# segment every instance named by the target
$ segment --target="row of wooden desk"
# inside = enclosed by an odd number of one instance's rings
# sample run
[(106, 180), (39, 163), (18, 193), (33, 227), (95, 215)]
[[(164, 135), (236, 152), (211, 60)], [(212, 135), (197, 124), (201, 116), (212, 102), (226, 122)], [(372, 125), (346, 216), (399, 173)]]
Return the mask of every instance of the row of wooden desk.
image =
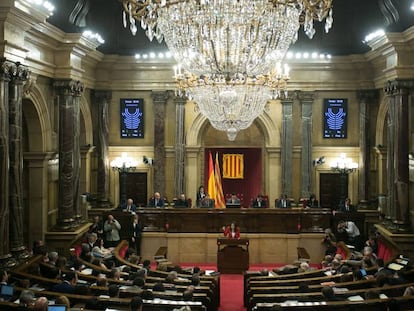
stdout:
[[(322, 232), (327, 228), (336, 228), (337, 223), (341, 220), (353, 220), (357, 225), (365, 236), (366, 221), (365, 212), (347, 213), (338, 212), (334, 213), (328, 209), (277, 209), (273, 208), (263, 209), (252, 208), (240, 209), (216, 209), (182, 208), (161, 209), (153, 208), (140, 208), (136, 212), (139, 216), (143, 224), (145, 232), (193, 233), (219, 233), (224, 225), (229, 225), (233, 220), (237, 223), (242, 233), (286, 233), (290, 234), (305, 233), (315, 233)], [(121, 233), (121, 238), (127, 239), (129, 225), (132, 220), (132, 214), (118, 210), (104, 212), (103, 218), (105, 219), (108, 214), (112, 214), (121, 224), (122, 228)]]

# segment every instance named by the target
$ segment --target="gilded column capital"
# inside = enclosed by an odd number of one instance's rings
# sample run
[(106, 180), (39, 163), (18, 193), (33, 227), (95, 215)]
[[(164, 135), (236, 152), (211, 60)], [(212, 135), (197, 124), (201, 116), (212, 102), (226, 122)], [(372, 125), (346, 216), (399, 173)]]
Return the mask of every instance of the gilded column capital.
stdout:
[(301, 102), (306, 103), (313, 103), (313, 102), (315, 98), (315, 92), (313, 91), (296, 91), (296, 96)]
[(93, 94), (94, 94), (95, 99), (96, 99), (100, 102), (104, 100), (109, 101), (112, 99), (112, 91), (110, 90), (95, 90)]
[(178, 96), (174, 96), (174, 100), (173, 98), (175, 104), (178, 105), (185, 105), (187, 102), (188, 98), (186, 97)]
[(384, 88), (384, 92), (385, 92), (387, 96), (392, 96), (400, 94), (401, 95), (408, 94), (411, 89), (414, 89), (414, 80), (394, 80), (392, 81), (388, 81), (385, 86)]
[(11, 79), (11, 80), (17, 83), (22, 83), (30, 78), (30, 71), (27, 66), (25, 66), (17, 62), (14, 67), (12, 71), (11, 73), (10, 71)]
[(169, 97), (169, 92), (167, 91), (153, 91), (151, 95), (154, 103), (166, 103)]
[(17, 72), (17, 68), (16, 63), (9, 61), (5, 59), (0, 59), (0, 79), (10, 81), (15, 72)]
[(62, 95), (77, 96), (81, 96), (84, 90), (84, 85), (82, 82), (69, 79), (65, 79), (63, 80), (55, 80), (53, 84), (53, 87)]

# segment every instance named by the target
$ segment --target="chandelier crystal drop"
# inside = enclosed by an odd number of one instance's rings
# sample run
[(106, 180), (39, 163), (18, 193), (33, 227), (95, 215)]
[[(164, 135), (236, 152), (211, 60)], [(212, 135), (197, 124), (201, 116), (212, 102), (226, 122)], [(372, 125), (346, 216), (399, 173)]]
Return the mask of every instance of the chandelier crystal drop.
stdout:
[(243, 73), (249, 75), (262, 74), (271, 70), (275, 62), (282, 61), (288, 49), (297, 39), (297, 32), (302, 23), (307, 37), (312, 38), (315, 33), (313, 23), (314, 19), (321, 21), (326, 17), (326, 30), (330, 29), (333, 21), (332, 14), (332, 0), (176, 0), (121, 0), (124, 8), (123, 17), (124, 26), (130, 25), (131, 33), (136, 34), (138, 23), (146, 31), (146, 35), (151, 41), (155, 38), (160, 42), (164, 39), (175, 60), (182, 65), (183, 69), (198, 75), (220, 73)]
[(144, 30), (151, 42), (154, 38), (159, 42), (165, 41), (172, 55), (180, 65), (175, 68), (174, 77), (178, 87), (177, 95), (184, 95), (195, 101), (200, 113), (209, 119), (213, 127), (227, 132), (228, 138), (233, 141), (239, 131), (250, 126), (256, 117), (262, 113), (269, 99), (286, 95), (289, 70), (280, 65), (284, 58), (288, 49), (298, 39), (298, 30), (302, 25), (307, 36), (311, 38), (315, 35), (314, 22), (326, 20), (325, 27), (327, 33), (332, 26), (332, 0), (120, 0), (123, 5), (123, 24), (135, 35), (139, 24)]
[(196, 103), (197, 111), (208, 118), (212, 126), (218, 130), (226, 132), (229, 140), (234, 141), (239, 131), (248, 128), (252, 123), (264, 110), (268, 100), (285, 96), (287, 96), (287, 83), (289, 79), (289, 67), (286, 65), (282, 67), (280, 63), (277, 64), (270, 74), (251, 77), (240, 74), (231, 76), (221, 74), (197, 76), (188, 72), (183, 73), (181, 66), (174, 66), (174, 77), (178, 87), (176, 91), (176, 96), (185, 96), (192, 100)]

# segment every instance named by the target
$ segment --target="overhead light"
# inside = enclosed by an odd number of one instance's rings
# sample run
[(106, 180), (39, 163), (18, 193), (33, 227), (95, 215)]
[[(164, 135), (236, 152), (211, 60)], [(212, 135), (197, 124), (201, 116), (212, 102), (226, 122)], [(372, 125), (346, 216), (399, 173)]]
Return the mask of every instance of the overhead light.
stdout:
[(373, 40), (377, 38), (382, 37), (385, 33), (386, 32), (382, 29), (380, 29), (370, 33), (366, 36), (365, 37), (363, 41), (364, 43), (368, 43)]
[(89, 39), (94, 40), (95, 40), (101, 44), (105, 43), (105, 40), (103, 39), (99, 33), (95, 33), (90, 30), (86, 30), (81, 34), (84, 36)]
[(411, 5), (410, 9), (414, 11), (414, 1)]
[[(182, 75), (174, 75), (180, 92), (195, 99), (201, 113), (210, 120), (212, 125), (217, 128), (209, 113), (213, 111), (220, 111), (226, 119), (221, 124), (236, 124), (241, 123), (250, 125), (256, 117), (262, 113), (267, 100), (271, 97), (262, 94), (283, 94), (286, 88), (285, 83), (276, 83), (275, 76), (284, 75), (284, 70), (278, 71), (274, 64), (280, 64), (285, 57), (288, 49), (298, 38), (298, 30), (302, 26), (307, 36), (312, 39), (315, 33), (314, 21), (325, 21), (325, 29), (327, 33), (333, 24), (332, 7), (332, 0), (243, 0), (231, 1), (197, 0), (121, 0), (123, 5), (123, 23), (125, 27), (129, 26), (131, 33), (136, 35), (138, 23), (142, 27), (150, 40), (165, 41), (175, 60), (181, 65)], [(225, 105), (231, 105), (231, 111), (241, 110), (241, 115), (251, 116), (249, 120), (240, 122), (233, 113), (228, 115), (224, 111)], [(253, 106), (261, 110), (251, 114), (248, 108)], [(244, 97), (252, 91), (259, 93)], [(231, 127), (226, 129), (233, 132), (236, 127)]]

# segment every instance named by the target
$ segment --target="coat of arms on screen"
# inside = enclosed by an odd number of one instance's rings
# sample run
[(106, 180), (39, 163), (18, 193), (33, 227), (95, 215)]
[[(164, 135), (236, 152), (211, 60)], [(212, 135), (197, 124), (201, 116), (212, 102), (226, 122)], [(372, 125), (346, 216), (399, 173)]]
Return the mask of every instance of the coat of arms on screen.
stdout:
[(244, 177), (244, 155), (242, 154), (223, 154), (223, 178), (230, 179), (243, 179)]

